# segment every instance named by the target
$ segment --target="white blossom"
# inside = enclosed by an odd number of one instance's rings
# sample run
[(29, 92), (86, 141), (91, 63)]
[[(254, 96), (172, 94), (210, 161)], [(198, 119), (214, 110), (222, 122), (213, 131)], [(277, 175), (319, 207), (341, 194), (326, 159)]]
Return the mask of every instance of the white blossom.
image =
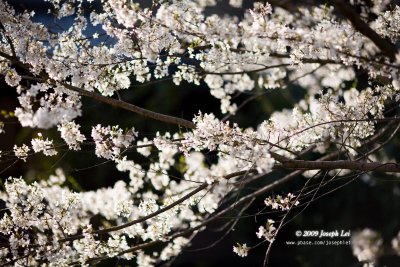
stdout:
[(148, 157), (151, 153), (151, 147), (150, 142), (146, 137), (142, 139), (144, 140), (138, 140), (137, 143), (138, 148), (137, 149), (138, 153), (142, 154), (143, 156)]
[(264, 202), (266, 206), (270, 206), (273, 209), (281, 209), (282, 211), (291, 209), (293, 206), (297, 206), (299, 203), (296, 196), (291, 193), (290, 193), (285, 197), (284, 198), (278, 194), (275, 198), (267, 197)]
[(354, 256), (356, 256), (359, 261), (364, 261), (374, 263), (377, 259), (381, 252), (383, 240), (382, 239), (377, 232), (367, 228), (352, 234), (351, 240), (351, 244)]
[(57, 126), (57, 128), (60, 133), (62, 138), (67, 144), (70, 149), (75, 150), (80, 150), (80, 144), (86, 139), (84, 135), (79, 132), (80, 125), (78, 125), (73, 121), (70, 122), (62, 123), (63, 124)]
[(274, 242), (277, 228), (273, 225), (275, 222), (274, 220), (268, 219), (265, 225), (265, 228), (264, 226), (260, 226), (257, 233), (256, 232), (257, 237), (261, 239), (262, 238), (266, 239), (269, 242)]
[(238, 242), (237, 246), (234, 246), (233, 248), (234, 254), (235, 252), (238, 256), (242, 257), (246, 257), (248, 254), (248, 252), (250, 248), (244, 243), (245, 244), (239, 244)]
[(11, 69), (6, 72), (5, 80), (8, 85), (13, 87), (18, 86), (21, 80), (21, 76), (13, 69)]
[(396, 253), (400, 255), (400, 233), (398, 233), (397, 236), (394, 237), (391, 241), (391, 245), (393, 249)]
[(96, 148), (95, 152), (98, 157), (102, 157), (108, 159), (113, 159), (118, 158), (124, 149), (128, 148), (137, 135), (133, 127), (124, 133), (122, 129), (117, 126), (109, 127), (111, 126), (104, 127), (98, 125), (92, 128), (91, 136), (95, 142)]
[[(153, 1), (143, 4), (122, 0), (97, 1), (96, 8), (87, 10), (84, 1), (45, 0), (49, 8), (48, 15), (56, 19), (53, 24), (45, 23), (31, 10), (14, 10), (11, 1), (0, 1), (1, 30), (0, 35), (0, 73), (8, 86), (15, 87), (17, 106), (14, 113), (22, 127), (50, 129), (56, 126), (63, 141), (60, 151), (80, 150), (83, 142), (94, 143), (94, 154), (111, 162), (126, 180), (117, 180), (112, 186), (75, 192), (67, 186), (77, 186), (72, 173), (58, 169), (46, 179), (38, 178), (34, 169), (28, 173), (30, 184), (20, 178), (9, 178), (4, 185), (5, 191), (0, 193), (5, 208), (0, 219), (0, 233), (7, 248), (0, 248), (0, 257), (4, 262), (13, 261), (14, 266), (32, 265), (64, 266), (97, 264), (96, 260), (114, 257), (136, 261), (136, 265), (144, 267), (160, 265), (181, 253), (190, 242), (187, 238), (173, 235), (205, 223), (217, 209), (227, 204), (226, 197), (238, 196), (238, 202), (247, 191), (247, 182), (285, 165), (284, 159), (306, 160), (325, 156), (327, 152), (338, 151), (344, 159), (355, 160), (360, 151), (376, 162), (387, 159), (382, 150), (369, 156), (365, 144), (388, 124), (379, 122), (391, 119), (399, 99), (400, 55), (396, 50), (399, 42), (400, 7), (385, 0), (373, 0), (368, 7), (359, 1), (350, 1), (360, 18), (376, 35), (366, 36), (330, 4), (298, 6), (295, 12), (267, 3), (255, 2), (252, 8), (235, 15), (210, 12), (208, 8), (220, 4), (215, 0), (171, 1)], [(137, 83), (157, 82), (171, 79), (175, 85), (184, 84), (190, 86), (206, 85), (211, 96), (217, 99), (224, 117), (200, 111), (193, 119), (194, 127), (181, 127), (175, 132), (157, 133), (154, 139), (148, 136), (135, 142), (139, 134), (131, 127), (91, 125), (91, 140), (86, 139), (75, 120), (83, 114), (81, 95), (166, 121), (172, 119), (132, 106), (119, 91), (126, 90), (134, 92)], [(241, 113), (249, 101), (276, 93), (286, 97), (289, 91), (284, 88), (304, 88), (286, 109), (273, 111), (269, 106), (253, 104), (261, 112), (257, 122), (246, 128), (233, 121), (242, 121)], [(373, 265), (382, 253), (382, 238), (374, 231), (366, 229), (352, 236), (352, 250), (358, 260)], [(12, 150), (0, 152), (3, 160), (12, 155), (25, 161), (31, 150), (50, 156), (57, 155), (56, 144), (40, 135), (31, 140), (31, 146), (11, 144)], [(264, 204), (274, 210), (287, 211), (299, 204), (299, 196), (291, 194), (265, 198)], [(256, 231), (257, 238), (271, 243), (276, 239), (277, 229), (273, 220), (269, 220)], [(251, 247), (238, 243), (232, 250), (241, 257), (246, 257)], [(241, 12), (243, 0), (228, 0), (227, 4)], [(124, 225), (161, 210), (160, 214), (129, 226)], [(142, 250), (134, 248), (155, 240), (157, 246)], [(184, 200), (179, 200), (201, 184), (203, 189)], [(392, 241), (393, 251), (399, 252), (399, 239), (397, 235)], [(96, 117), (107, 116), (105, 109), (97, 109)], [(69, 23), (53, 29), (54, 24), (62, 23), (66, 18)], [(316, 174), (320, 170), (308, 170), (304, 175)], [(369, 83), (359, 82), (361, 72)], [(112, 226), (120, 226), (119, 230), (106, 232)], [(336, 175), (345, 172), (334, 170), (327, 175)], [(4, 123), (0, 122), (0, 133), (4, 133)], [(65, 238), (75, 239), (66, 243)]]
[(28, 158), (28, 153), (30, 150), (30, 148), (25, 144), (23, 144), (23, 145), (19, 147), (16, 145), (15, 144), (13, 148), (15, 156), (23, 160), (24, 161), (26, 161), (27, 156)]
[(38, 138), (33, 138), (31, 142), (33, 151), (36, 153), (41, 152), (43, 152), (44, 155), (49, 156), (53, 156), (57, 154), (57, 152), (54, 147), (53, 142), (53, 140), (49, 140), (47, 137), (45, 141), (40, 135)]

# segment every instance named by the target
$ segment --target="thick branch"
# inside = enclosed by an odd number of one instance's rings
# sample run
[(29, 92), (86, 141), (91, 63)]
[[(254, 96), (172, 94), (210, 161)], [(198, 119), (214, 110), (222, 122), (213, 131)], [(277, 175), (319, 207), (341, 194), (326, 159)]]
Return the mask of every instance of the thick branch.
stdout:
[[(101, 230), (93, 231), (92, 234), (102, 234), (120, 230), (145, 221), (154, 217), (182, 203), (194, 195), (205, 189), (211, 185), (204, 183), (198, 187), (174, 202), (148, 215), (132, 221), (127, 223), (112, 227), (106, 228)], [(253, 171), (239, 171), (224, 176), (225, 179), (227, 179), (238, 176), (244, 175)], [(84, 237), (83, 235), (74, 235), (61, 240), (59, 242), (66, 242), (75, 240), (80, 239)]]
[[(127, 223), (107, 228), (101, 230), (93, 231), (93, 234), (102, 234), (111, 232), (121, 230), (130, 226), (143, 222), (160, 214), (174, 207), (179, 204), (180, 204), (191, 197), (209, 186), (207, 183), (204, 183), (178, 200), (148, 215), (132, 221)], [(74, 235), (61, 240), (59, 241), (62, 242), (66, 242), (75, 240), (80, 239), (84, 237), (83, 235)]]
[[(204, 227), (222, 216), (232, 210), (240, 206), (250, 200), (260, 196), (267, 192), (272, 190), (279, 186), (288, 182), (304, 172), (305, 170), (302, 169), (291, 172), (280, 179), (275, 181), (244, 197), (234, 203), (230, 205), (226, 208), (218, 212), (195, 227), (190, 228), (174, 234), (169, 237), (168, 240), (172, 240), (177, 237), (186, 235), (194, 232)], [(360, 164), (359, 167), (363, 167), (372, 171), (381, 170), (387, 166), (394, 166), (398, 169), (400, 169), (397, 164), (394, 163), (391, 165), (376, 163), (366, 165), (362, 162), (340, 161), (341, 162), (348, 162)], [(126, 253), (132, 252), (142, 248), (142, 246), (147, 247), (164, 243), (165, 241), (157, 240), (135, 246), (131, 248), (120, 252), (118, 255), (122, 255)], [(322, 157), (321, 157), (319, 161), (314, 161), (318, 163), (334, 162), (336, 161), (327, 161), (339, 156), (343, 152), (337, 151)], [(239, 175), (243, 175), (247, 173), (253, 173), (256, 171), (251, 169), (252, 170), (243, 171), (231, 174), (224, 177), (226, 179)], [(287, 158), (279, 155), (275, 153), (272, 153), (272, 156), (285, 162), (291, 162), (295, 161), (287, 161)], [(100, 261), (105, 259), (104, 257), (102, 258), (96, 258), (92, 260)], [(265, 176), (264, 172), (263, 174), (259, 174), (256, 176)], [(381, 136), (381, 133), (378, 133), (377, 136)], [(373, 165), (375, 164), (379, 164), (379, 166)], [(306, 162), (304, 161), (298, 161), (301, 162)]]
[(274, 165), (274, 169), (286, 169), (309, 170), (327, 170), (344, 169), (360, 171), (365, 172), (375, 171), (376, 172), (387, 172), (400, 173), (400, 165), (396, 163), (390, 163), (368, 162), (362, 162), (346, 160), (328, 161), (313, 161), (293, 160)]
[[(48, 78), (46, 74), (42, 74), (43, 81), (47, 81), (49, 83), (53, 85), (60, 84), (66, 88), (79, 94), (83, 96), (88, 97), (100, 102), (108, 104), (112, 106), (124, 109), (135, 113), (145, 117), (164, 122), (179, 125), (187, 128), (194, 129), (195, 125), (193, 122), (180, 118), (159, 113), (151, 111), (123, 101), (103, 96), (97, 93), (91, 92), (84, 89), (61, 82), (58, 82)], [(9, 60), (13, 64), (17, 65), (29, 71), (31, 67), (27, 64), (23, 63), (16, 58), (5, 53), (0, 50), (0, 56)]]
[(103, 96), (97, 93), (87, 91), (81, 88), (64, 83), (59, 83), (69, 90), (77, 92), (81, 95), (88, 97), (100, 102), (108, 104), (112, 106), (124, 109), (135, 113), (144, 117), (150, 118), (156, 120), (168, 123), (179, 125), (190, 129), (194, 129), (195, 125), (193, 122), (177, 117), (167, 115), (151, 111), (123, 101)]
[[(192, 233), (202, 228), (211, 222), (215, 221), (216, 219), (237, 207), (243, 204), (268, 191), (272, 190), (272, 189), (289, 181), (304, 172), (300, 170), (299, 171), (295, 171), (272, 183), (242, 198), (231, 205), (225, 209), (215, 214), (210, 218), (204, 221), (200, 224), (195, 227), (184, 230), (180, 232), (174, 234), (169, 237), (168, 240), (172, 240), (180, 236), (184, 236), (188, 234)], [(169, 241), (154, 240), (150, 242), (141, 244), (120, 252), (118, 255), (122, 255), (128, 253), (136, 251), (139, 249), (164, 243)], [(97, 262), (109, 258), (107, 257), (100, 257), (98, 258), (90, 259)], [(76, 239), (82, 238), (81, 236)], [(266, 174), (260, 174), (263, 176)]]
[[(171, 240), (177, 237), (186, 235), (200, 229), (219, 218), (221, 216), (227, 213), (237, 207), (245, 203), (251, 199), (251, 198), (258, 197), (269, 191), (274, 189), (285, 183), (290, 181), (301, 174), (305, 171), (300, 169), (292, 172), (286, 175), (280, 179), (275, 181), (244, 197), (240, 199), (231, 205), (215, 214), (210, 218), (206, 220), (198, 226), (184, 230), (175, 234), (170, 237)], [(338, 150), (322, 157), (317, 161), (321, 162), (325, 162), (333, 159), (339, 156), (345, 152)], [(365, 143), (365, 145), (369, 145), (370, 143), (375, 141), (377, 137), (382, 135), (382, 132), (380, 132)], [(265, 176), (265, 174), (258, 174), (259, 177)], [(285, 158), (281, 156), (282, 161)]]
[[(127, 253), (131, 253), (135, 251), (143, 249), (162, 243), (161, 241), (157, 240), (153, 241), (151, 241), (146, 243), (140, 244), (125, 250), (118, 253), (116, 256), (120, 256)], [(108, 256), (101, 256), (103, 257), (92, 258), (88, 260), (87, 260), (86, 264), (90, 264), (90, 266), (93, 266), (98, 263), (102, 261), (111, 258)], [(76, 262), (77, 265), (80, 262)]]

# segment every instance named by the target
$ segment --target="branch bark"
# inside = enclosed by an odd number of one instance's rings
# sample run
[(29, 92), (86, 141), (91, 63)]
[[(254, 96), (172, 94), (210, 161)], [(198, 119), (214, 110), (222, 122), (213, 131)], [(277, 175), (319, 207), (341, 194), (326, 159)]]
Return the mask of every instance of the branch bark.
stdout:
[[(92, 234), (96, 235), (117, 231), (145, 221), (158, 215), (180, 204), (191, 197), (209, 186), (209, 184), (205, 183), (204, 183), (184, 196), (178, 200), (152, 213), (130, 222), (112, 227), (106, 228), (101, 230), (93, 231), (93, 233)], [(67, 242), (75, 240), (84, 238), (84, 236), (82, 235), (74, 235), (60, 240), (60, 242)]]
[[(119, 100), (103, 96), (97, 93), (91, 92), (81, 88), (62, 82), (58, 82), (49, 78), (44, 72), (40, 75), (43, 82), (46, 82), (52, 85), (56, 85), (59, 84), (72, 91), (76, 92), (81, 95), (109, 105), (127, 110), (135, 113), (144, 117), (150, 118), (156, 120), (168, 123), (182, 126), (190, 129), (194, 129), (195, 125), (193, 122), (177, 117), (167, 115), (148, 110), (126, 102)], [(11, 63), (21, 67), (30, 72), (30, 66), (20, 61), (16, 58), (5, 53), (0, 50), (0, 56), (10, 61)]]
[[(97, 101), (130, 111), (142, 116), (145, 117), (164, 122), (181, 126), (191, 129), (195, 129), (195, 125), (193, 122), (177, 117), (167, 115), (148, 110), (126, 102), (119, 100), (103, 96), (97, 93), (91, 92), (78, 87), (74, 86), (64, 83), (58, 83), (66, 88), (72, 91), (79, 93), (80, 95), (88, 97)], [(53, 80), (53, 85), (55, 83), (57, 83)]]
[(346, 160), (328, 161), (311, 161), (295, 160), (291, 160), (274, 165), (274, 169), (286, 169), (309, 170), (327, 170), (344, 169), (360, 171), (365, 172), (375, 171), (376, 172), (387, 172), (400, 173), (400, 165), (396, 163), (390, 163), (368, 162), (362, 162)]

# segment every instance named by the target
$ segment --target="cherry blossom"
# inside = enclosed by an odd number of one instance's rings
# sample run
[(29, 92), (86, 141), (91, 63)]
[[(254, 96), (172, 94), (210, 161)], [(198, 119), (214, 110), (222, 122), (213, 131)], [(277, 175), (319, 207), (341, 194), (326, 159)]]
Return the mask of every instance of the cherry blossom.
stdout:
[[(0, 251), (0, 264), (19, 266), (25, 265), (38, 266), (94, 265), (110, 258), (123, 259), (143, 267), (159, 265), (172, 260), (190, 246), (195, 235), (220, 218), (231, 218), (228, 234), (252, 204), (269, 207), (280, 216), (267, 218), (263, 225), (253, 225), (259, 244), (268, 243), (266, 258), (279, 232), (299, 209), (312, 201), (308, 197), (339, 176), (354, 175), (360, 177), (367, 172), (400, 173), (399, 165), (385, 154), (384, 144), (392, 142), (399, 130), (400, 62), (399, 41), (400, 7), (387, 1), (373, 1), (368, 5), (354, 1), (335, 0), (323, 5), (291, 5), (255, 2), (251, 8), (243, 8), (244, 0), (225, 1), (241, 15), (221, 14), (211, 11), (223, 2), (218, 0), (155, 0), (142, 4), (123, 0), (75, 1), (45, 0), (57, 28), (43, 22), (33, 10), (21, 10), (13, 1), (0, 1), (0, 75), (16, 95), (15, 121), (31, 136), (0, 151), (1, 160), (13, 160), (25, 165), (31, 156), (56, 159), (53, 171), (49, 170), (48, 178), (26, 176), (7, 178), (0, 196), (6, 208), (0, 212), (0, 233), (5, 242)], [(174, 85), (188, 84), (193, 88), (204, 87), (220, 104), (220, 112), (210, 112), (207, 105), (192, 117), (158, 113), (124, 98), (124, 92), (135, 92), (137, 84), (150, 84), (170, 79)], [(112, 165), (122, 176), (113, 185), (92, 190), (82, 190), (74, 185), (71, 171), (55, 167), (66, 153), (90, 153)], [(111, 125), (101, 122), (100, 117), (108, 115), (100, 108), (96, 117), (88, 121), (85, 98), (135, 115), (169, 124), (169, 132), (146, 133), (140, 125), (114, 118)], [(300, 90), (288, 108), (270, 111), (268, 107), (258, 107), (261, 119), (249, 127), (241, 126), (236, 117), (244, 114), (243, 107), (257, 98), (276, 94), (283, 99), (293, 88)], [(373, 264), (382, 253), (382, 240), (374, 231), (366, 229), (352, 236), (353, 255), (360, 261)], [(304, 185), (285, 195), (272, 193), (280, 186), (301, 175), (308, 178), (300, 181)], [(253, 247), (249, 242), (233, 245), (233, 253), (245, 258)], [(2, 115), (0, 133), (7, 134), (7, 117)], [(399, 252), (399, 237), (395, 236), (391, 243), (394, 251)], [(324, 177), (319, 186), (309, 186), (321, 173)], [(61, 27), (63, 20), (71, 20)]]

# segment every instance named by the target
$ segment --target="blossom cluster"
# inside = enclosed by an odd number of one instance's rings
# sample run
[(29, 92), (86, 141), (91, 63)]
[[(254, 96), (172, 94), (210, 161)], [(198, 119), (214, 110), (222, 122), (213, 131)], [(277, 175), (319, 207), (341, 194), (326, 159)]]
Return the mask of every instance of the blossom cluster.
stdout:
[(86, 139), (84, 135), (79, 132), (80, 125), (78, 125), (73, 121), (69, 122), (62, 123), (62, 124), (57, 126), (58, 131), (60, 131), (61, 138), (62, 138), (71, 150), (80, 150), (80, 144)]
[[(49, 156), (53, 156), (57, 154), (57, 152), (54, 147), (53, 140), (49, 140), (47, 137), (45, 141), (40, 134), (38, 138), (34, 138), (31, 142), (33, 151), (37, 153), (38, 152), (43, 152), (44, 155)], [(27, 158), (25, 156), (28, 150), (28, 146), (23, 146), (23, 151), (20, 150), (22, 149), (16, 149), (17, 155), (17, 156), (21, 156), (22, 153), (23, 158)], [(21, 153), (17, 153), (19, 152), (23, 152)]]
[(365, 228), (352, 234), (351, 241), (352, 248), (353, 254), (359, 261), (365, 264), (362, 266), (368, 267), (375, 266), (378, 261), (378, 258), (386, 254), (396, 253), (396, 254), (400, 255), (400, 232), (390, 241), (391, 246), (390, 248), (385, 246), (384, 241), (380, 233), (376, 231), (369, 228)]
[(269, 154), (270, 148), (269, 144), (259, 139), (260, 136), (253, 130), (249, 129), (243, 130), (239, 128), (237, 124), (229, 125), (229, 122), (221, 122), (212, 114), (200, 114), (192, 120), (196, 125), (196, 129), (191, 133), (187, 133), (181, 144), (180, 150), (187, 153), (191, 149), (198, 151), (205, 149), (212, 151), (219, 151), (219, 155), (221, 159), (232, 161), (237, 166), (238, 170), (246, 170), (254, 168), (260, 173), (265, 172), (270, 172), (276, 160)]
[[(48, 262), (56, 264), (88, 263), (100, 257), (120, 257), (124, 259), (135, 259), (140, 267), (155, 262), (154, 255), (165, 261), (179, 254), (189, 242), (188, 238), (178, 237), (172, 240), (157, 254), (149, 255), (140, 250), (135, 253), (120, 253), (131, 248), (134, 243), (149, 241), (167, 240), (172, 233), (190, 226), (201, 224), (203, 216), (214, 212), (223, 198), (231, 189), (227, 182), (212, 183), (209, 189), (205, 188), (202, 192), (207, 193), (201, 197), (194, 196), (158, 215), (119, 231), (111, 232), (109, 237), (103, 238), (97, 234), (90, 221), (94, 214), (118, 225), (150, 215), (174, 203), (193, 188), (193, 183), (206, 183), (213, 170), (225, 171), (221, 174), (229, 173), (230, 169), (223, 166), (227, 163), (223, 161), (208, 169), (204, 163), (204, 155), (198, 152), (193, 152), (188, 155), (184, 163), (184, 179), (178, 182), (169, 179), (163, 187), (156, 187), (152, 168), (146, 169), (125, 157), (116, 159), (118, 171), (129, 171), (130, 183), (118, 181), (113, 187), (78, 193), (70, 190), (65, 184), (67, 178), (60, 169), (47, 180), (43, 180), (39, 183), (27, 184), (21, 177), (7, 180), (6, 191), (1, 197), (9, 208), (0, 221), (0, 233), (8, 238), (11, 245), (9, 249), (3, 250), (4, 260), (10, 261), (25, 254), (30, 265)], [(82, 237), (72, 242), (63, 241), (66, 237), (79, 235), (82, 230)], [(159, 166), (171, 166), (166, 164), (160, 155)], [(144, 182), (155, 186), (143, 188)], [(42, 248), (37, 251), (35, 247)]]
[(361, 262), (367, 262), (363, 265), (367, 267), (369, 266), (373, 266), (375, 262), (379, 256), (382, 251), (383, 240), (377, 232), (368, 228), (367, 228), (352, 235), (351, 242), (353, 253), (357, 258)]
[(300, 203), (299, 202), (294, 194), (289, 193), (286, 197), (283, 198), (282, 196), (278, 195), (274, 198), (269, 197), (264, 201), (265, 205), (270, 207), (273, 209), (289, 210), (290, 209), (294, 206), (296, 206)]
[[(62, 184), (66, 181), (65, 174), (58, 169), (56, 175), (52, 175), (49, 180), (38, 183), (28, 184), (20, 178), (9, 179), (6, 184), (6, 192), (2, 194), (2, 198), (7, 204), (8, 209), (0, 221), (0, 233), (9, 239), (10, 247), (1, 251), (3, 256), (2, 263), (9, 261), (22, 255), (27, 255), (24, 261), (32, 265), (47, 262), (54, 264), (69, 264), (78, 262), (85, 264), (99, 257), (105, 256), (113, 257), (130, 248), (133, 242), (140, 240), (158, 240), (165, 237), (175, 228), (179, 228), (184, 226), (183, 222), (194, 222), (200, 219), (190, 210), (194, 200), (187, 201), (148, 221), (111, 234), (108, 238), (103, 239), (98, 236), (90, 223), (92, 214), (98, 214), (110, 221), (114, 220), (118, 223), (122, 223), (126, 219), (132, 220), (151, 214), (175, 201), (178, 198), (165, 196), (164, 204), (156, 203), (156, 195), (147, 192), (147, 197), (138, 205), (133, 204), (134, 195), (130, 191), (128, 185), (121, 181), (112, 188), (101, 189), (94, 192), (75, 193)], [(160, 251), (160, 256), (163, 260), (167, 260), (177, 255), (189, 241), (183, 237), (178, 237)], [(125, 259), (131, 259), (136, 257), (139, 266), (146, 256), (142, 250), (134, 254), (128, 253), (119, 256)], [(82, 229), (82, 237), (72, 242), (62, 241), (68, 236), (78, 235)]]
[(249, 248), (245, 243), (243, 244), (239, 244), (238, 242), (237, 246), (234, 246), (233, 248), (234, 254), (235, 252), (238, 256), (242, 257), (246, 257), (248, 254)]
[[(317, 69), (320, 73), (329, 69), (336, 64), (336, 72), (347, 72), (351, 63), (366, 68), (372, 78), (381, 75), (392, 78), (394, 84), (398, 78), (398, 69), (386, 64), (365, 64), (364, 54), (373, 55), (378, 54), (373, 43), (355, 30), (347, 21), (336, 17), (331, 7), (313, 7), (309, 9), (299, 9), (298, 16), (280, 8), (272, 8), (270, 4), (255, 3), (253, 8), (246, 11), (242, 20), (232, 16), (205, 15), (204, 11), (207, 6), (216, 4), (216, 1), (164, 1), (154, 12), (148, 7), (143, 8), (138, 4), (127, 5), (122, 0), (103, 1), (103, 12), (91, 11), (89, 18), (84, 15), (79, 3), (51, 1), (58, 19), (68, 16), (75, 16), (75, 23), (68, 29), (55, 33), (47, 31), (43, 24), (31, 21), (33, 13), (18, 14), (5, 2), (1, 4), (2, 17), (16, 19), (7, 19), (5, 26), (7, 33), (15, 43), (12, 47), (6, 42), (1, 45), (6, 53), (13, 53), (25, 63), (30, 65), (35, 73), (47, 72), (48, 78), (62, 82), (68, 77), (71, 85), (81, 87), (91, 91), (96, 90), (107, 96), (113, 95), (116, 91), (129, 88), (131, 74), (139, 82), (147, 82), (153, 77), (158, 79), (171, 75), (177, 84), (184, 80), (198, 85), (203, 78), (210, 88), (212, 95), (221, 100), (221, 108), (223, 112), (236, 113), (237, 105), (231, 101), (234, 94), (252, 90), (258, 85), (267, 89), (280, 87), (284, 79), (293, 75), (295, 67), (300, 66), (300, 72)], [(381, 34), (397, 40), (396, 29), (399, 19), (398, 13), (399, 7), (379, 15), (372, 25)], [(102, 34), (113, 38), (112, 42), (102, 42), (101, 46), (93, 45), (92, 39), (99, 38), (98, 32), (93, 36), (87, 36), (84, 31), (91, 25), (95, 26), (102, 25)], [(19, 85), (22, 77), (10, 66), (2, 66), (2, 70), (10, 87)], [(22, 118), (23, 114), (35, 117), (34, 111), (25, 108), (19, 116), (23, 122), (29, 123)], [(41, 127), (50, 127), (51, 121), (42, 123), (41, 118), (31, 125)], [(257, 72), (259, 83), (254, 82), (246, 72)], [(312, 72), (306, 79), (313, 80), (320, 74)], [(232, 1), (232, 6), (240, 6), (240, 1)], [(59, 85), (61, 92), (65, 93), (69, 91)], [(378, 2), (372, 9), (381, 9)], [(181, 59), (188, 55), (188, 60), (183, 63)], [(332, 76), (331, 80), (337, 80), (342, 78)], [(119, 22), (119, 26), (115, 27), (113, 21)], [(49, 107), (44, 107), (45, 112), (49, 113)], [(27, 40), (22, 36), (32, 36)], [(325, 60), (333, 63), (325, 65)], [(46, 43), (42, 40), (53, 40)], [(171, 67), (177, 64), (178, 68)]]
[(270, 219), (268, 219), (265, 225), (265, 228), (264, 226), (260, 226), (257, 233), (256, 234), (259, 239), (263, 238), (269, 242), (271, 243), (274, 242), (277, 231), (277, 229), (274, 225), (275, 221)]
[(98, 157), (102, 157), (107, 159), (111, 159), (118, 158), (123, 150), (129, 147), (131, 143), (137, 135), (137, 134), (133, 128), (125, 132), (118, 126), (109, 127), (111, 126), (104, 127), (100, 125), (96, 125), (98, 126), (92, 128), (91, 135), (95, 143), (95, 152)]
[[(82, 0), (68, 1), (48, 0), (56, 24), (68, 16), (73, 21), (64, 28), (43, 24), (32, 11), (17, 12), (7, 1), (0, 1), (0, 73), (8, 86), (15, 88), (19, 103), (15, 115), (22, 127), (47, 130), (57, 126), (60, 142), (40, 134), (27, 144), (13, 145), (11, 154), (26, 162), (31, 151), (49, 156), (57, 156), (59, 146), (74, 151), (80, 150), (85, 141), (94, 143), (95, 155), (113, 162), (119, 172), (128, 172), (129, 181), (120, 180), (111, 187), (88, 191), (74, 192), (66, 186), (67, 176), (60, 170), (46, 180), (29, 184), (21, 178), (9, 178), (0, 196), (7, 208), (0, 215), (0, 233), (10, 246), (0, 249), (1, 264), (62, 266), (92, 264), (109, 256), (136, 261), (138, 266), (152, 266), (177, 256), (191, 241), (179, 232), (199, 226), (218, 209), (225, 198), (236, 193), (238, 178), (225, 178), (231, 174), (246, 172), (245, 179), (250, 173), (269, 174), (279, 163), (295, 158), (309, 148), (316, 156), (332, 150), (346, 151), (349, 158), (356, 156), (364, 141), (375, 134), (378, 121), (387, 117), (388, 105), (398, 106), (400, 83), (400, 54), (388, 55), (374, 39), (364, 35), (330, 5), (297, 8), (296, 13), (258, 1), (240, 16), (211, 14), (206, 10), (217, 4), (218, 0), (170, 1), (154, 0), (148, 5), (119, 0), (98, 1), (102, 8), (86, 8)], [(129, 107), (119, 96), (120, 90), (134, 90), (133, 84), (171, 78), (176, 85), (186, 82), (197, 86), (203, 84), (207, 86), (211, 95), (220, 101), (221, 112), (229, 118), (240, 111), (239, 96), (262, 95), (291, 84), (305, 88), (304, 98), (294, 103), (292, 108), (274, 112), (252, 128), (245, 128), (209, 113), (200, 113), (193, 118), (193, 129), (171, 133), (157, 133), (155, 138), (145, 137), (139, 140), (136, 128), (94, 124), (89, 137), (77, 120), (82, 114), (82, 95), (117, 106)], [(374, 16), (362, 13), (362, 19), (370, 17), (367, 25), (385, 42), (399, 43), (400, 7), (390, 7), (385, 1), (372, 1), (369, 12)], [(360, 261), (374, 262), (378, 257), (382, 240), (370, 229), (353, 236), (353, 252)], [(285, 212), (299, 204), (297, 195), (289, 194), (265, 199), (265, 206)], [(278, 230), (273, 220), (268, 220), (256, 233), (258, 238), (273, 243)], [(137, 153), (148, 160), (150, 164), (140, 164), (125, 153), (135, 147)], [(237, 244), (232, 250), (241, 257), (247, 256), (249, 249), (246, 244)], [(135, 246), (148, 242), (163, 243), (154, 251), (147, 251)], [(358, 72), (364, 72), (370, 82), (365, 86), (356, 84)], [(243, 0), (230, 0), (228, 4), (237, 9), (241, 8)], [(215, 161), (205, 161), (207, 152), (217, 152)], [(393, 250), (399, 251), (399, 236), (392, 240)], [(92, 223), (95, 216), (100, 217), (100, 226)], [(165, 118), (151, 112), (151, 118)], [(199, 185), (204, 187), (187, 197)], [(0, 133), (4, 133), (4, 125), (0, 123)], [(98, 32), (89, 34), (94, 26)]]

